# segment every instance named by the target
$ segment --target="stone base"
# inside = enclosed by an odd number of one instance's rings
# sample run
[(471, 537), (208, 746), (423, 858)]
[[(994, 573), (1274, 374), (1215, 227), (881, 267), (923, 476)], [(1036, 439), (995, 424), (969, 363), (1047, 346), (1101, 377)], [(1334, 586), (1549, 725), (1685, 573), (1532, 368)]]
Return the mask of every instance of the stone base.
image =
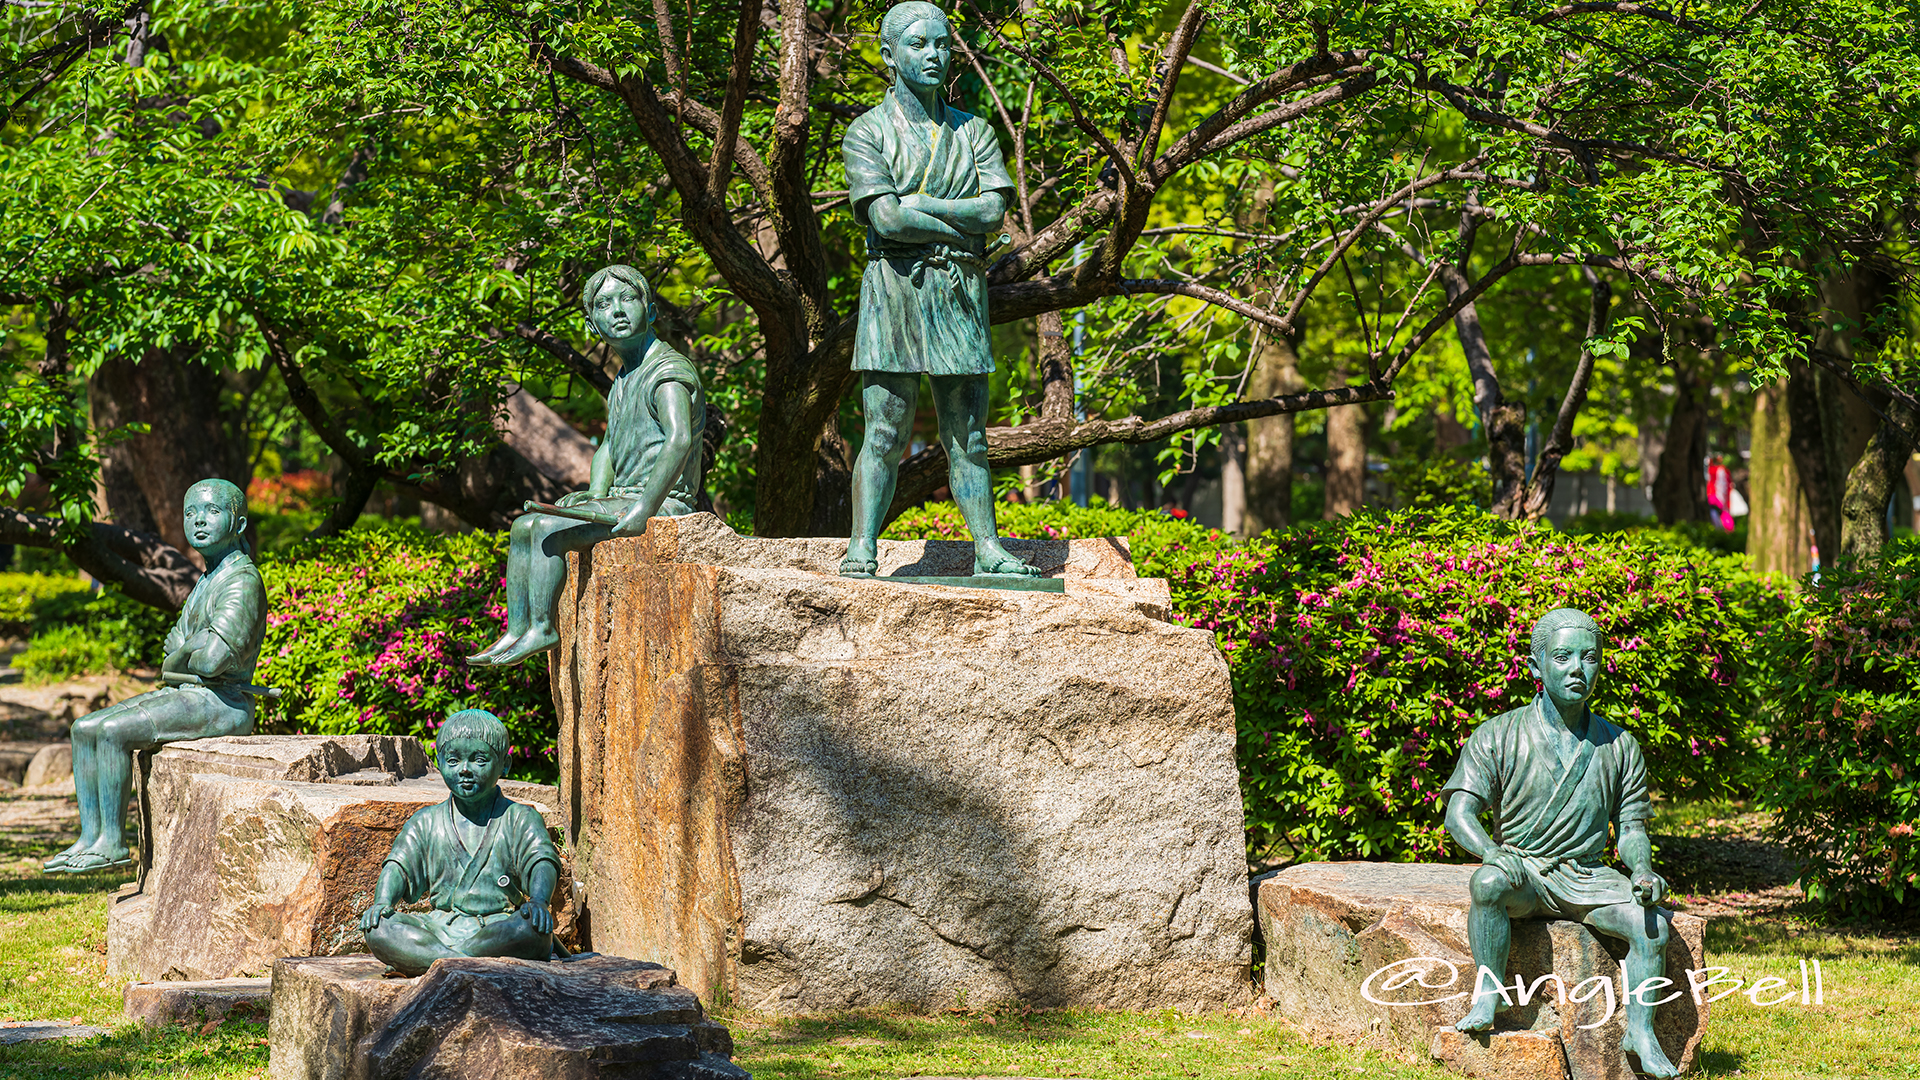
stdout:
[[(1138, 1009), (1220, 1007), (1249, 998), (1250, 929), (1230, 683), (1211, 634), (1165, 622), (1166, 582), (1134, 577), (1123, 540), (1008, 542), (1012, 551), (1065, 578), (1065, 594), (987, 591), (842, 578), (834, 574), (846, 541), (741, 538), (708, 514), (653, 521), (645, 537), (608, 541), (574, 558), (551, 671), (561, 724), (562, 797), (597, 950), (669, 962), (690, 985), (762, 1009), (790, 1012), (898, 1003), (925, 1009), (995, 1002)], [(883, 576), (939, 576), (972, 564), (970, 542), (881, 543)]]
[(388, 1077), (498, 1077), (516, 1080), (593, 1080), (615, 1075), (653, 1080), (750, 1080), (749, 1074), (731, 1063), (732, 1040), (724, 1027), (706, 1019), (697, 995), (676, 985), (674, 973), (657, 965), (603, 956), (586, 956), (566, 962), (540, 963), (510, 959), (451, 959), (438, 961), (419, 979), (384, 978), (385, 965), (369, 957), (285, 958), (274, 964), (269, 1077), (273, 1080), (371, 1080)]
[(1567, 1060), (1559, 1033), (1555, 1031), (1515, 1031), (1466, 1034), (1447, 1027), (1436, 1027), (1432, 1033), (1430, 1052), (1433, 1058), (1457, 1074), (1481, 1080), (1565, 1080), (1569, 1075)]
[(128, 985), (123, 992), (123, 1012), (127, 1016), (152, 1028), (172, 1024), (199, 1024), (228, 1018), (260, 1020), (268, 1016), (271, 980), (261, 977), (185, 982), (139, 982)]
[[(1626, 946), (1566, 920), (1514, 920), (1507, 986), (1519, 975), (1529, 984), (1552, 972), (1569, 992), (1595, 975), (1612, 979), (1614, 1008), (1608, 1022), (1586, 1030), (1606, 1013), (1606, 995), (1597, 993), (1583, 1003), (1560, 1000), (1549, 981), (1523, 1006), (1501, 1008), (1491, 1037), (1435, 1033), (1465, 1016), (1475, 971), (1467, 946), (1468, 881), (1477, 865), (1342, 862), (1298, 865), (1265, 878), (1258, 887), (1258, 909), (1266, 951), (1265, 989), (1279, 1013), (1314, 1031), (1352, 1037), (1383, 1030), (1407, 1047), (1425, 1051), (1462, 1070), (1506, 1068), (1513, 1062), (1548, 1060), (1547, 1039), (1506, 1039), (1507, 1031), (1554, 1035), (1565, 1056), (1567, 1074), (1574, 1080), (1633, 1080), (1620, 1040), (1624, 1031), (1619, 959)], [(1686, 969), (1704, 968), (1704, 919), (1676, 913), (1667, 952), (1667, 972), (1682, 995), (1655, 1010), (1655, 1033), (1670, 1060), (1683, 1071), (1691, 1066), (1706, 1024), (1708, 1005), (1686, 993)], [(1412, 982), (1393, 992), (1383, 986), (1396, 973), (1417, 967), (1406, 963), (1376, 979), (1368, 988), (1380, 1001), (1439, 1001), (1435, 1004), (1394, 1006), (1369, 1001), (1361, 992), (1368, 977), (1397, 962), (1416, 958), (1445, 962), (1419, 964), (1428, 985)], [(1468, 1072), (1486, 1077), (1509, 1073)]]
[[(108, 919), (108, 972), (149, 981), (211, 980), (266, 975), (277, 958), (364, 952), (357, 917), (371, 901), (379, 870), (396, 832), (415, 811), (449, 797), (438, 774), (428, 774), (425, 753), (412, 737), (364, 736), (247, 736), (169, 744), (155, 756), (148, 783), (155, 857), (142, 886), (130, 886), (111, 901)], [(511, 797), (534, 804), (557, 825), (553, 787), (507, 782), (501, 787)], [(563, 906), (559, 929), (564, 939), (573, 930), (572, 914)], [(555, 901), (571, 899), (570, 882), (563, 880)]]

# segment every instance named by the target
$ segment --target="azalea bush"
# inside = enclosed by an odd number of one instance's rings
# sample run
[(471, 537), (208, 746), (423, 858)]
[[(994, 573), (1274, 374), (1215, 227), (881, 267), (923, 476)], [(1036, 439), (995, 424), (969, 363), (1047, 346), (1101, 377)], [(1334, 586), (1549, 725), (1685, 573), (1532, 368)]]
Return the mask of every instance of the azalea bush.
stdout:
[[(1138, 574), (1147, 577), (1165, 577), (1193, 561), (1235, 546), (1234, 538), (1187, 517), (1176, 517), (1158, 510), (1129, 510), (1111, 505), (1096, 495), (1085, 508), (1066, 501), (1031, 503), (999, 502), (994, 506), (1001, 536), (1020, 538), (1076, 538), (1127, 537)], [(882, 533), (886, 539), (970, 539), (958, 506), (950, 502), (921, 505), (901, 515)]]
[(1905, 537), (1876, 557), (1823, 571), (1819, 585), (1808, 590), (1797, 610), (1765, 636), (1763, 650), (1774, 677), (1769, 697), (1776, 714), (1770, 734), (1775, 769), (1772, 782), (1762, 792), (1764, 803), (1777, 812), (1777, 832), (1804, 863), (1802, 882), (1810, 899), (1846, 915), (1876, 915), (1920, 908), (1920, 701), (1920, 540)]
[(1545, 526), (1513, 524), (1465, 506), (1385, 515), (1366, 513), (1262, 537), (1189, 569), (1175, 585), (1177, 619), (1215, 632), (1233, 673), (1241, 775), (1253, 857), (1413, 859), (1449, 858), (1440, 791), (1468, 734), (1480, 721), (1525, 704), (1539, 688), (1526, 667), (1532, 623), (1557, 606), (1583, 608), (1602, 626), (1606, 656), (1595, 708), (1637, 736), (1658, 789), (1687, 797), (1725, 794), (1748, 782), (1758, 679), (1751, 647), (1758, 632), (1786, 612), (1787, 584), (1748, 573), (1743, 559), (1631, 536), (1570, 537)]
[(469, 669), (463, 658), (500, 635), (506, 616), (500, 595), (505, 563), (506, 534), (435, 535), (412, 529), (381, 528), (303, 543), (262, 565), (269, 593), (268, 626), (256, 680), (285, 690), (283, 700), (262, 702), (257, 727), (264, 732), (350, 733), (365, 732), (410, 735), (430, 741), (447, 714), (465, 708), (487, 708), (505, 721), (513, 747), (512, 776), (550, 782), (557, 776), (557, 729), (544, 654), (512, 668)]

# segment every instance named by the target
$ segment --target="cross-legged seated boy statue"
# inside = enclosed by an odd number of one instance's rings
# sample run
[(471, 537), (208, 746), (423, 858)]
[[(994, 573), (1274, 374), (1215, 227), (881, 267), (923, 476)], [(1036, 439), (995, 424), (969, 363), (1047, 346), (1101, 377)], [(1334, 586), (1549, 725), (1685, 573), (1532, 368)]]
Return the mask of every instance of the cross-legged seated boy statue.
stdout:
[[(1641, 1071), (1660, 1078), (1677, 1075), (1654, 1035), (1652, 992), (1631, 992), (1664, 975), (1671, 912), (1658, 907), (1667, 885), (1653, 869), (1645, 824), (1650, 807), (1644, 759), (1634, 737), (1588, 709), (1601, 672), (1602, 652), (1599, 628), (1584, 612), (1561, 608), (1542, 617), (1532, 632), (1529, 668), (1544, 688), (1530, 703), (1480, 724), (1469, 738), (1446, 785), (1448, 830), (1454, 841), (1484, 863), (1470, 878), (1469, 940), (1478, 977), (1468, 1014), (1454, 1026), (1463, 1032), (1492, 1029), (1497, 995), (1488, 985), (1506, 979), (1512, 918), (1537, 917), (1573, 920), (1627, 944), (1624, 1049), (1638, 1057)], [(1632, 878), (1603, 864), (1610, 824), (1617, 837), (1617, 852)], [(1482, 812), (1492, 813), (1491, 832), (1479, 821)]]
[(867, 259), (851, 366), (863, 377), (864, 435), (853, 473), (853, 531), (840, 574), (865, 578), (877, 572), (877, 536), (895, 492), (899, 465), (912, 433), (922, 373), (929, 375), (942, 443), (948, 455), (950, 488), (975, 541), (975, 574), (1031, 577), (1039, 572), (1006, 551), (998, 537), (987, 458), (988, 375), (994, 371), (987, 314), (986, 235), (999, 229), (1012, 188), (996, 136), (984, 120), (944, 104), (940, 94), (950, 69), (953, 34), (942, 9), (922, 0), (909, 0), (891, 7), (881, 22), (881, 57), (894, 74), (893, 85), (878, 106), (851, 122), (842, 141), (854, 218), (866, 227)]
[[(508, 734), (502, 722), (485, 710), (467, 710), (451, 715), (437, 734), (437, 765), (452, 794), (447, 801), (417, 811), (400, 830), (382, 867), (373, 903), (359, 919), (371, 954), (408, 976), (424, 973), (434, 960), (445, 957), (514, 957), (541, 961), (551, 958), (553, 921), (549, 905), (558, 875), (558, 857), (540, 813), (531, 806), (508, 799), (498, 790), (509, 756)], [(424, 898), (431, 900), (430, 912), (399, 912), (395, 906)]]
[(596, 272), (587, 282), (581, 299), (589, 324), (624, 361), (607, 398), (607, 431), (592, 460), (589, 489), (562, 497), (558, 505), (617, 517), (613, 525), (543, 513), (522, 514), (511, 527), (507, 580), (507, 626), (502, 638), (467, 660), (475, 666), (506, 666), (556, 646), (559, 640), (553, 625), (558, 599), (567, 579), (566, 555), (613, 537), (641, 535), (653, 516), (681, 516), (693, 513), (702, 485), (701, 441), (707, 404), (698, 374), (690, 360), (653, 334), (655, 311), (650, 287), (634, 268), (617, 264)]
[(167, 685), (75, 720), (71, 730), (73, 767), (82, 828), (76, 843), (43, 864), (46, 871), (77, 873), (131, 862), (123, 831), (132, 773), (132, 753), (171, 742), (250, 733), (255, 709), (252, 681), (264, 634), (266, 597), (262, 576), (245, 550), (245, 497), (235, 484), (215, 478), (193, 484), (184, 498), (184, 528), (188, 542), (203, 557), (207, 569), (192, 590), (165, 642), (161, 671)]

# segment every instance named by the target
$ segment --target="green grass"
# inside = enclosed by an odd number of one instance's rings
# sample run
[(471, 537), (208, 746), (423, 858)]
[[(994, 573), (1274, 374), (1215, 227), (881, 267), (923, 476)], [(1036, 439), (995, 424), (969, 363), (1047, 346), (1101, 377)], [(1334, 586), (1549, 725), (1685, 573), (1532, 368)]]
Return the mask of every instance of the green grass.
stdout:
[[(1436, 1080), (1451, 1076), (1411, 1051), (1388, 1046), (1327, 1044), (1298, 1034), (1281, 1016), (1070, 1011), (970, 1011), (925, 1015), (879, 1010), (798, 1018), (721, 1010), (737, 1042), (737, 1061), (761, 1080), (894, 1080), (907, 1076), (1147, 1078), (1398, 1078)], [(54, 837), (0, 834), (0, 1019), (75, 1020), (113, 1029), (113, 1034), (88, 1040), (0, 1047), (0, 1080), (16, 1077), (161, 1078), (255, 1078), (267, 1065), (266, 1025), (237, 1019), (215, 1026), (148, 1032), (120, 1017), (121, 981), (105, 975), (105, 916), (112, 894), (128, 874), (41, 875), (37, 864), (59, 846)], [(1826, 1004), (1760, 1007), (1738, 994), (1716, 1001), (1695, 1076), (1771, 1080), (1833, 1077), (1920, 1080), (1920, 937), (1909, 928), (1827, 926), (1804, 907), (1714, 918), (1707, 929), (1708, 956), (1748, 984), (1770, 975), (1798, 984), (1800, 959), (1820, 959), (1825, 973)], [(1714, 836), (1730, 821), (1737, 836), (1751, 833), (1751, 815), (1741, 806), (1664, 807), (1655, 828), (1671, 835)]]

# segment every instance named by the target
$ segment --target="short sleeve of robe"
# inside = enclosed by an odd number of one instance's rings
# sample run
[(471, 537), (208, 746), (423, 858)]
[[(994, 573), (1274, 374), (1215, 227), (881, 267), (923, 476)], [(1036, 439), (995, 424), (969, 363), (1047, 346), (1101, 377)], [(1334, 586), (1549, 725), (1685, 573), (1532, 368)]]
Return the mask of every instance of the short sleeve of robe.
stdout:
[(1500, 789), (1494, 742), (1494, 723), (1486, 723), (1477, 728), (1462, 748), (1454, 770), (1442, 790), (1443, 799), (1456, 791), (1464, 791), (1476, 795), (1486, 807), (1498, 806)]
[(983, 118), (976, 116), (969, 119), (964, 128), (970, 135), (980, 194), (999, 190), (1010, 194), (1015, 191), (1015, 186), (1007, 171), (1000, 144), (992, 128)]
[(874, 115), (887, 107), (884, 102), (868, 113), (856, 119), (849, 127), (842, 140), (843, 162), (849, 189), (849, 199), (856, 221), (863, 226), (870, 224), (867, 211), (868, 203), (882, 194), (899, 194), (897, 182), (892, 175), (886, 152), (880, 137), (881, 123)]
[(1614, 749), (1617, 756), (1619, 772), (1619, 808), (1614, 820), (1616, 831), (1629, 823), (1645, 823), (1650, 816), (1651, 809), (1645, 762), (1635, 736), (1622, 730), (1616, 738)]
[(519, 883), (523, 891), (531, 880), (531, 875), (535, 867), (543, 861), (559, 866), (558, 854), (552, 843), (544, 820), (536, 809), (527, 804), (515, 802), (509, 812), (511, 817), (507, 824), (511, 826), (512, 852)]
[(257, 568), (249, 563), (218, 583), (217, 593), (210, 597), (206, 609), (207, 629), (219, 636), (228, 646), (235, 662), (257, 650), (264, 636), (264, 620), (266, 599), (263, 580)]
[(676, 353), (663, 361), (653, 372), (649, 373), (644, 396), (648, 409), (659, 417), (653, 398), (661, 386), (670, 383), (677, 383), (687, 386), (696, 393), (702, 385), (697, 371), (689, 360), (682, 355)]
[(390, 863), (398, 866), (406, 876), (406, 884), (401, 897), (406, 901), (416, 900), (426, 893), (432, 882), (432, 876), (427, 861), (427, 854), (431, 848), (430, 817), (435, 812), (445, 813), (446, 803), (439, 803), (417, 810), (401, 828), (383, 865)]

